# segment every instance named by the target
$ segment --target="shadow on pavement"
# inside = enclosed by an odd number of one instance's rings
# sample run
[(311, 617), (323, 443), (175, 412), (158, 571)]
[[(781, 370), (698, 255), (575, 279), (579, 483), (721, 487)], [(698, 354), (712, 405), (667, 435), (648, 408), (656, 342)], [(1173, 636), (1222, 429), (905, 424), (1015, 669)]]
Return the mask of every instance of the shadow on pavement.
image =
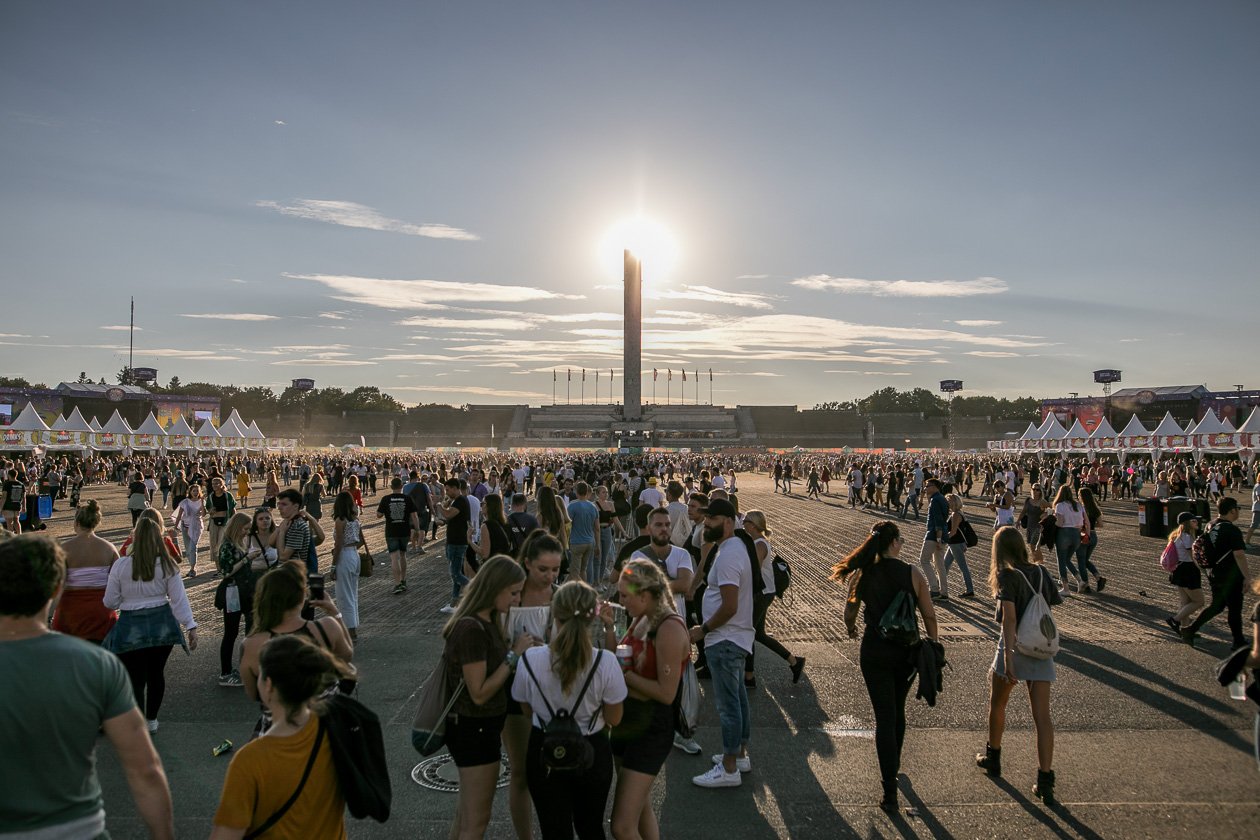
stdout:
[[(936, 818), (923, 800), (919, 797), (907, 775), (903, 773), (898, 778), (900, 791), (905, 796), (906, 800), (915, 811), (915, 817), (923, 822), (932, 837), (938, 840), (952, 840), (953, 836)], [(913, 833), (906, 835), (903, 831), (903, 836), (915, 836)]]

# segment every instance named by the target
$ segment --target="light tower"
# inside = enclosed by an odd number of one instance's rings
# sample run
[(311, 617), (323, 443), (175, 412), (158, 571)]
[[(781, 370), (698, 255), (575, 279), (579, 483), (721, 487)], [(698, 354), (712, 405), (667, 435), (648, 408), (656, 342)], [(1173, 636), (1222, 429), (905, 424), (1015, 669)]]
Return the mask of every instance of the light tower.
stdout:
[(1102, 384), (1105, 401), (1104, 416), (1110, 426), (1111, 420), (1110, 414), (1111, 406), (1112, 385), (1121, 381), (1121, 371), (1113, 369), (1102, 369), (1094, 371), (1094, 379), (1095, 383)]
[(623, 395), (623, 420), (628, 421), (638, 421), (641, 417), (642, 282), (642, 265), (640, 259), (627, 248), (624, 253), (624, 272)]
[(947, 399), (947, 432), (951, 453), (955, 448), (955, 440), (953, 422), (952, 404), (954, 394), (963, 389), (963, 380), (941, 380), (939, 390), (948, 394)]

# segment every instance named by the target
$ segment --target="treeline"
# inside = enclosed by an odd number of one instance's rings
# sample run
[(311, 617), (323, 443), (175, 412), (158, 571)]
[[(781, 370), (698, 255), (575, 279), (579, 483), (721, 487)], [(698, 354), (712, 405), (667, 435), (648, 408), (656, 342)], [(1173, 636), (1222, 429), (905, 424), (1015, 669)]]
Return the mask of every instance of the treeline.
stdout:
[[(814, 410), (859, 412), (863, 414), (920, 413), (929, 416), (945, 416), (948, 412), (948, 401), (939, 394), (920, 387), (904, 392), (890, 386), (874, 392), (864, 399), (826, 402), (814, 405)], [(953, 409), (956, 416), (989, 417), (996, 421), (1039, 421), (1041, 400), (1031, 396), (1012, 399), (979, 395), (954, 397)]]

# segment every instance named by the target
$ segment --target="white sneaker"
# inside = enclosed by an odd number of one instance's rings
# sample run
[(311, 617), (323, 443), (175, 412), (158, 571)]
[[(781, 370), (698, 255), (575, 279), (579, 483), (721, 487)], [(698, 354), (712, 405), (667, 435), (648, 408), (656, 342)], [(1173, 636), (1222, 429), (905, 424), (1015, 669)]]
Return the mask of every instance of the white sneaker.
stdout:
[(675, 732), (673, 743), (674, 747), (679, 749), (690, 755), (699, 755), (702, 751), (702, 747), (693, 739), (685, 738)]
[(439, 612), (445, 614), (452, 614), (456, 611), (456, 607), (452, 603), (440, 608)]
[[(750, 756), (746, 754), (744, 756), (736, 758), (736, 770), (740, 773), (746, 773), (751, 772), (751, 763)], [(722, 765), (724, 758), (723, 754), (715, 754), (710, 757), (715, 765)]]
[(159, 722), (155, 719), (147, 720), (147, 728), (150, 733), (155, 733), (159, 727)]
[(715, 788), (736, 787), (742, 785), (742, 778), (740, 772), (727, 773), (721, 764), (715, 764), (709, 771), (703, 774), (693, 777), (693, 784), (706, 788)]
[(218, 682), (219, 686), (224, 687), (241, 687), (243, 684), (239, 675), (235, 670), (231, 673), (226, 675), (221, 675)]
[(1061, 598), (1066, 598), (1070, 593), (1066, 585), (1064, 585), (1059, 589), (1058, 593)]

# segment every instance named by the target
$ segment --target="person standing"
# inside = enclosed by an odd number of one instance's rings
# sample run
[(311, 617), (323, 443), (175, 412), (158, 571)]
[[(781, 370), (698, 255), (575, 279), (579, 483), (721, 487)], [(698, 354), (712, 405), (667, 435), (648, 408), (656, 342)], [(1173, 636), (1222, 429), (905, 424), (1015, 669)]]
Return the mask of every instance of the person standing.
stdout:
[[(1070, 485), (1066, 483), (1060, 486), (1054, 497), (1054, 512), (1057, 526), (1056, 535), (1056, 549), (1060, 578), (1060, 594), (1064, 596), (1068, 595), (1068, 574), (1078, 578), (1077, 570), (1071, 559), (1077, 552), (1089, 532), (1087, 521), (1083, 507), (1076, 498)], [(1082, 590), (1087, 584), (1078, 579), (1078, 590)]]
[[(951, 562), (959, 567), (962, 574), (965, 589), (961, 596), (968, 598), (974, 597), (972, 578), (966, 558), (967, 543), (962, 527), (966, 520), (962, 512), (962, 499), (955, 493), (949, 493), (946, 498), (950, 513), (947, 529), (947, 543)], [(941, 600), (948, 600), (948, 584), (946, 575), (940, 578)], [(947, 575), (949, 562), (945, 568)]]
[(128, 501), (127, 506), (132, 518), (133, 528), (142, 512), (149, 507), (148, 491), (141, 473), (135, 472), (128, 486)]
[[(767, 538), (772, 534), (763, 511), (753, 509), (744, 514), (744, 527), (754, 543), (757, 553), (757, 559), (764, 586), (762, 593), (754, 595), (754, 618), (755, 640), (785, 661), (789, 666), (794, 684), (799, 682), (805, 663), (805, 657), (792, 654), (783, 644), (766, 632), (766, 624), (769, 608), (773, 605), (776, 595), (773, 564), (775, 553)], [(750, 652), (746, 660), (744, 679), (746, 687), (753, 690), (756, 686), (754, 653)]]
[[(596, 584), (600, 581), (600, 559), (599, 508), (589, 500), (590, 486), (584, 481), (578, 483), (575, 487), (577, 498), (568, 505), (568, 516), (572, 524), (569, 539), (571, 555), (570, 572), (574, 580), (587, 581)], [(646, 496), (648, 491), (644, 490), (641, 495)]]
[(385, 533), (387, 550), (391, 559), (391, 570), (395, 583), (393, 594), (401, 594), (407, 590), (406, 575), (407, 571), (406, 554), (413, 530), (418, 531), (420, 526), (417, 509), (411, 497), (402, 492), (403, 481), (396, 477), (391, 480), (391, 491), (379, 500), (376, 512), (377, 519), (385, 519)]
[(1249, 576), (1248, 564), (1242, 532), (1235, 524), (1240, 512), (1237, 500), (1227, 496), (1218, 501), (1218, 517), (1204, 531), (1210, 545), (1207, 572), (1212, 598), (1211, 602), (1181, 634), (1183, 641), (1192, 646), (1200, 628), (1223, 610), (1228, 610), (1227, 619), (1232, 638), (1231, 650), (1248, 644), (1242, 632), (1242, 616), (1243, 596)]
[(1050, 694), (1056, 675), (1054, 658), (1034, 658), (1016, 650), (1017, 630), (1025, 612), (1038, 593), (1050, 607), (1062, 603), (1062, 598), (1051, 577), (1042, 567), (1039, 549), (1031, 555), (1022, 534), (1014, 527), (1003, 527), (994, 534), (992, 545), (992, 562), (988, 581), (991, 592), (998, 601), (996, 618), (1001, 628), (998, 645), (990, 671), (990, 696), (988, 708), (988, 739), (984, 752), (976, 755), (976, 765), (993, 776), (1001, 776), (1001, 745), (1010, 693), (1020, 680), (1026, 681), (1036, 734), (1038, 765), (1037, 780), (1032, 793), (1049, 805), (1055, 805), (1055, 774), (1053, 770), (1054, 729), (1051, 717)]
[(181, 532), (184, 540), (184, 555), (189, 567), (187, 578), (196, 577), (196, 565), (198, 557), (198, 545), (204, 526), (205, 507), (202, 498), (202, 489), (196, 484), (187, 487), (187, 495), (176, 505), (172, 518), (172, 525)]
[(209, 524), (208, 528), (210, 553), (211, 558), (217, 561), (221, 541), (224, 529), (228, 520), (235, 512), (235, 499), (227, 490), (223, 479), (217, 476), (211, 479), (210, 485), (211, 489), (205, 500), (205, 506), (209, 519)]
[[(942, 482), (936, 478), (931, 478), (922, 483), (928, 498), (927, 528), (919, 559), (920, 567), (929, 586), (930, 596), (934, 599), (944, 597), (941, 582), (945, 580), (946, 571), (945, 566), (946, 536), (948, 532), (949, 506), (942, 492)], [(921, 468), (916, 467), (916, 476)]]
[(49, 630), (49, 612), (66, 576), (65, 555), (50, 539), (28, 536), (0, 541), (0, 630), (0, 669), (6, 676), (0, 688), (0, 778), (5, 780), (4, 796), (0, 798), (0, 824), (10, 836), (72, 838), (106, 836), (104, 800), (96, 772), (95, 749), (98, 733), (103, 732), (117, 754), (138, 813), (150, 838), (169, 840), (174, 837), (172, 801), (165, 772), (136, 705), (127, 673), (118, 657), (80, 639)]
[(63, 543), (66, 568), (65, 584), (57, 603), (52, 626), (55, 631), (68, 634), (99, 645), (118, 619), (116, 613), (104, 606), (102, 599), (104, 595), (110, 568), (120, 554), (110, 542), (98, 536), (95, 532), (101, 521), (100, 507), (95, 499), (89, 499), (75, 510), (75, 536)]
[(465, 558), (469, 547), (468, 534), (471, 523), (471, 509), (467, 498), (461, 491), (462, 484), (459, 478), (451, 477), (444, 482), (446, 501), (441, 510), (446, 523), (446, 544), (445, 551), (452, 583), (452, 593), (450, 602), (439, 611), (446, 614), (454, 614), (464, 585), (468, 584), (468, 579), (463, 573)]
[(1178, 611), (1167, 618), (1166, 622), (1178, 636), (1190, 617), (1204, 606), (1201, 571), (1194, 562), (1192, 552), (1193, 543), (1199, 532), (1200, 521), (1190, 510), (1179, 513), (1176, 528), (1169, 534), (1167, 542), (1172, 545), (1177, 553), (1177, 564), (1169, 576), (1169, 582), (1177, 588), (1179, 598)]
[(333, 561), (331, 572), (332, 580), (336, 581), (336, 603), (343, 614), (344, 624), (352, 641), (357, 640), (357, 628), (359, 624), (359, 582), (362, 561), (359, 549), (365, 545), (358, 509), (350, 493), (342, 491), (336, 498), (333, 505), (334, 537)]
[(690, 629), (691, 641), (704, 642), (707, 667), (712, 675), (715, 700), (721, 724), (723, 752), (710, 770), (691, 779), (695, 785), (708, 788), (735, 787), (742, 783), (741, 773), (751, 771), (751, 761), (747, 749), (751, 736), (751, 720), (747, 691), (743, 679), (745, 657), (751, 653), (755, 639), (753, 574), (757, 564), (742, 539), (735, 535), (737, 511), (726, 499), (712, 499), (701, 512), (704, 516), (704, 541), (715, 545), (715, 555), (709, 567), (702, 604), (702, 625)]
[(885, 520), (876, 523), (862, 544), (832, 568), (831, 580), (848, 583), (849, 591), (844, 617), (849, 638), (857, 638), (858, 609), (863, 607), (864, 630), (860, 650), (860, 668), (875, 715), (875, 741), (883, 792), (879, 805), (884, 811), (895, 812), (898, 806), (897, 782), (906, 728), (905, 709), (913, 668), (905, 640), (886, 639), (880, 629), (881, 620), (900, 593), (905, 592), (912, 598), (928, 635), (935, 642), (938, 637), (938, 626), (926, 577), (913, 566), (900, 560), (902, 541), (899, 529), (893, 522)]

